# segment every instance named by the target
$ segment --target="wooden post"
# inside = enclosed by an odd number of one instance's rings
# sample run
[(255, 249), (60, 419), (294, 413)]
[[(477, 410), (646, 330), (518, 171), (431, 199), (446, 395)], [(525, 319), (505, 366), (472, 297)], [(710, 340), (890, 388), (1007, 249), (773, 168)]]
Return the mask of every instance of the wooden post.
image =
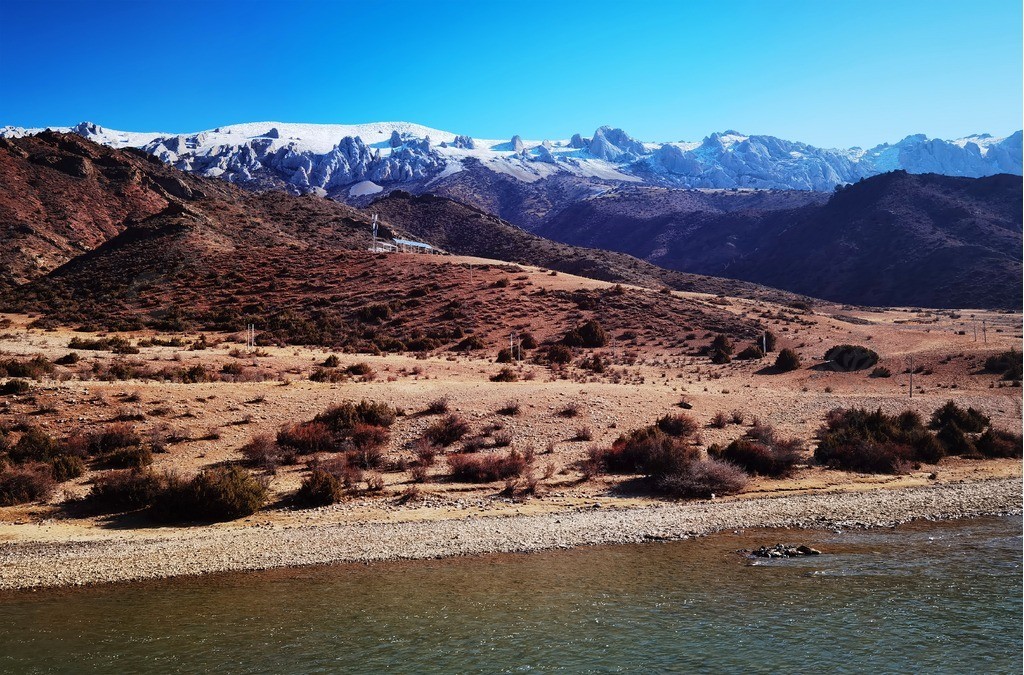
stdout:
[(914, 370), (913, 359), (912, 355), (908, 358), (910, 359), (909, 376), (909, 398), (913, 398), (913, 378)]

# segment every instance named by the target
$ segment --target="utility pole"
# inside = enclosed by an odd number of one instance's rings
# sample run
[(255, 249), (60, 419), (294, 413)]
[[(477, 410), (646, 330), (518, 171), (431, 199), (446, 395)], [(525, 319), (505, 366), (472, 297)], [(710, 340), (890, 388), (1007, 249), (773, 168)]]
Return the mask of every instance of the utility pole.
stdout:
[(977, 326), (977, 322), (978, 321), (974, 320), (972, 321), (973, 325), (974, 337), (974, 342), (977, 342), (978, 335)]
[(982, 329), (984, 344), (988, 345), (987, 344), (987, 320), (983, 319), (982, 325)]
[(762, 350), (764, 354), (767, 354), (767, 331), (765, 331), (762, 336)]
[(913, 358), (912, 354), (909, 358), (910, 363), (909, 370), (909, 398), (913, 398), (913, 377), (914, 371)]
[(377, 251), (377, 245), (378, 223), (378, 216), (375, 212), (372, 217), (372, 238), (373, 242), (372, 246), (372, 250), (375, 254)]

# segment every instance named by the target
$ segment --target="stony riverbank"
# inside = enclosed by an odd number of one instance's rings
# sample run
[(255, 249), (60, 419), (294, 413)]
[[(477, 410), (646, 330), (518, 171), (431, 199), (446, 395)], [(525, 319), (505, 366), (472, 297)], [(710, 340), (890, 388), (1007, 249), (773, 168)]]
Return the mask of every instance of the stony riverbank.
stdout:
[(731, 529), (776, 527), (793, 528), (882, 527), (923, 518), (938, 519), (1021, 513), (1021, 479), (1010, 478), (893, 489), (679, 504), (659, 503), (633, 508), (591, 508), (553, 513), (499, 517), (461, 517), (431, 521), (355, 523), (175, 530), (171, 536), (139, 537), (112, 531), (104, 536), (55, 542), (24, 540), (0, 544), (0, 590), (68, 586), (319, 564), (433, 558), (503, 552), (524, 552), (589, 545), (677, 539)]

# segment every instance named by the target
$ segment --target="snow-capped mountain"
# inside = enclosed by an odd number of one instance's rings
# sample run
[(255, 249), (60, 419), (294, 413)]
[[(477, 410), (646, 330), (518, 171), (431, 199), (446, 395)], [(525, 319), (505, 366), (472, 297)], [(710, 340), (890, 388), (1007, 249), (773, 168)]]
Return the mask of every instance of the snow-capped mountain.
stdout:
[[(114, 131), (87, 122), (61, 129), (114, 148), (136, 147), (178, 168), (243, 184), (285, 187), (296, 192), (321, 192), (354, 200), (397, 187), (419, 191), (428, 190), (431, 184), (464, 171), (485, 170), (527, 183), (557, 175), (612, 182), (639, 183), (674, 187), (784, 189), (827, 191), (838, 185), (892, 170), (974, 177), (1003, 173), (1022, 174), (1022, 132), (1000, 139), (984, 134), (948, 141), (917, 135), (869, 149), (825, 149), (764, 135), (746, 135), (733, 131), (712, 134), (699, 142), (648, 143), (634, 139), (621, 129), (601, 126), (589, 138), (578, 134), (567, 140), (528, 141), (514, 135), (508, 140), (485, 140), (402, 122), (353, 125), (298, 124), (271, 122), (239, 124), (186, 135)], [(0, 130), (0, 137), (15, 137), (43, 130), (6, 127)]]

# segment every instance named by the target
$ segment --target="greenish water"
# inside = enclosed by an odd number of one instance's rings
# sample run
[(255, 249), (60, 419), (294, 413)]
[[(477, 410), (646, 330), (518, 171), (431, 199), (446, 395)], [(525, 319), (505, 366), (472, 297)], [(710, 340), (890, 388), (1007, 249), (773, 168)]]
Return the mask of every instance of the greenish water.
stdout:
[[(0, 596), (0, 671), (9, 672), (516, 672), (531, 671), (730, 672), (751, 671), (1020, 673), (1022, 640), (1021, 518), (994, 518), (938, 524), (917, 524), (889, 530), (813, 533), (749, 532), (675, 543), (605, 547), (527, 555), (310, 569)], [(829, 555), (753, 565), (734, 551), (779, 541), (810, 543)]]

